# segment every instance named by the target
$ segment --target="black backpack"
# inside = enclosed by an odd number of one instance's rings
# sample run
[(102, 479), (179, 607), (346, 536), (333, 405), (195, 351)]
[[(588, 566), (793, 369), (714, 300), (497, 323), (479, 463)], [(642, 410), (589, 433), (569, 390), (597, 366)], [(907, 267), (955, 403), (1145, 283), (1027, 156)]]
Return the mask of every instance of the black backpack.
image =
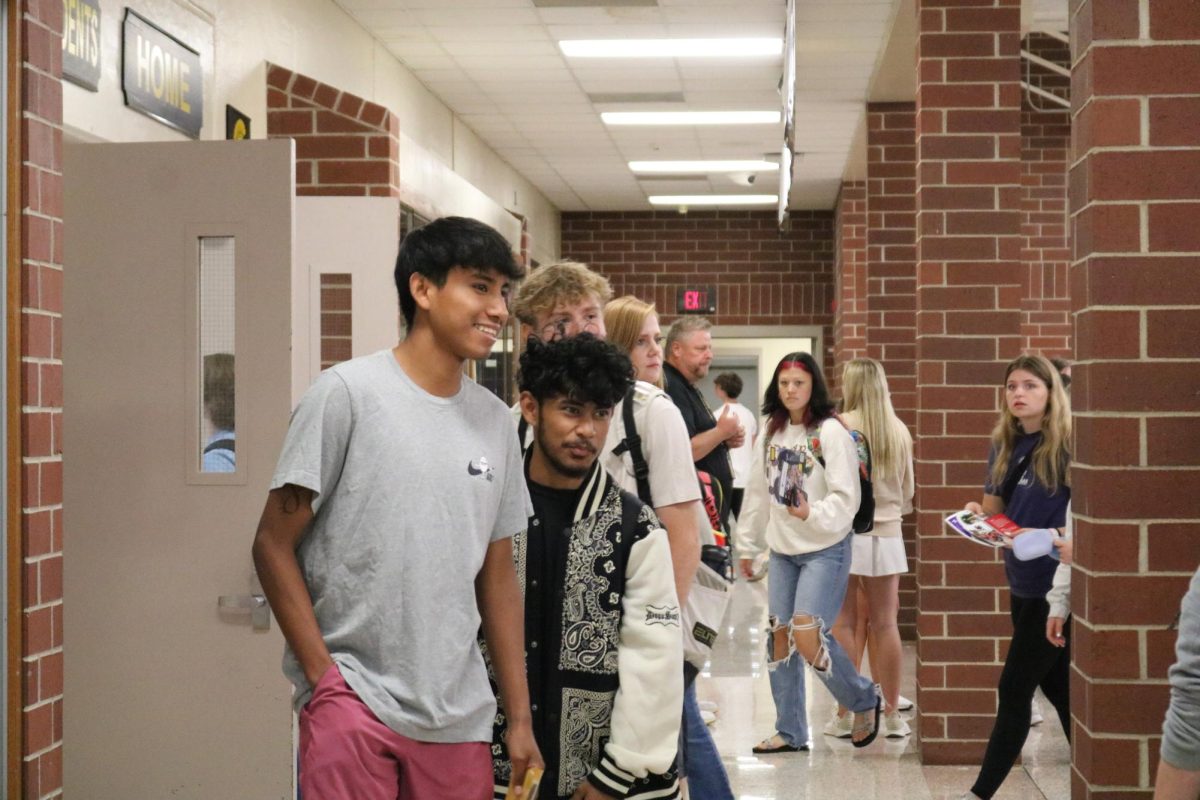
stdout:
[[(873, 530), (875, 503), (873, 495), (871, 450), (865, 436), (859, 431), (849, 429), (841, 419), (837, 418), (850, 434), (857, 448), (859, 460), (860, 502), (852, 522), (853, 533), (863, 534)], [(809, 447), (824, 470), (826, 465), (821, 451), (819, 437), (808, 436)]]

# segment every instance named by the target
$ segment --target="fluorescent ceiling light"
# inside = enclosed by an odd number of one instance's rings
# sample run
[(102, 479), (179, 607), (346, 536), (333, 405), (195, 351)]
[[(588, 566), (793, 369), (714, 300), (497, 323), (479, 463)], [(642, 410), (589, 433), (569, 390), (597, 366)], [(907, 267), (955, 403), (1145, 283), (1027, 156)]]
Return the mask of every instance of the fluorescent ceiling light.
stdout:
[(752, 195), (741, 194), (737, 195), (655, 195), (648, 198), (651, 205), (680, 206), (735, 205), (774, 205), (778, 203), (778, 195)]
[(562, 52), (569, 57), (592, 58), (646, 58), (667, 57), (688, 58), (692, 57), (715, 58), (777, 56), (782, 52), (782, 38), (718, 38), (714, 39), (628, 39), (566, 40), (558, 42)]
[(630, 161), (629, 168), (636, 173), (666, 173), (671, 174), (694, 173), (729, 173), (746, 172), (751, 173), (775, 171), (779, 169), (778, 163), (761, 160), (695, 160), (691, 161)]
[(601, 112), (602, 121), (610, 125), (711, 125), (734, 124), (778, 124), (781, 117), (781, 111), (653, 111), (649, 112)]

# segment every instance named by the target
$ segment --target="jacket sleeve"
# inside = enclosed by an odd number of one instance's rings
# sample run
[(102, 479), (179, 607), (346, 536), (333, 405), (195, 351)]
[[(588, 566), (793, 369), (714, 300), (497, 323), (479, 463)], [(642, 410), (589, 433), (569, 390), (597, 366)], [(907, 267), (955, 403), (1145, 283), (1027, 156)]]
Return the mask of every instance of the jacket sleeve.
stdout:
[(1050, 608), (1048, 616), (1066, 619), (1070, 613), (1070, 581), (1071, 565), (1060, 563), (1055, 571), (1051, 588), (1047, 594), (1046, 598)]
[(1176, 661), (1169, 671), (1170, 701), (1164, 722), (1161, 749), (1161, 758), (1179, 769), (1191, 771), (1200, 770), (1200, 571), (1196, 571), (1182, 603), (1176, 647)]
[[(901, 498), (901, 514), (906, 515), (914, 511), (913, 500), (915, 493), (915, 475), (913, 459), (913, 444), (910, 435), (906, 435), (907, 445), (907, 451), (904, 459)], [(905, 433), (908, 433), (906, 428)]]
[(811, 503), (806, 527), (815, 533), (830, 536), (850, 533), (854, 516), (858, 508), (860, 496), (857, 449), (850, 434), (837, 419), (831, 418), (823, 423), (819, 430), (821, 449), (825, 463), (824, 474), (826, 489), (825, 496)]
[(769, 442), (762, 439), (767, 436), (765, 421), (760, 422), (758, 439), (755, 443), (741, 510), (736, 531), (736, 539), (740, 558), (752, 558), (766, 550), (765, 537), (766, 524), (769, 518), (769, 501), (765, 469), (765, 453)]
[(626, 797), (635, 780), (651, 773), (665, 773), (673, 763), (676, 754), (682, 710), (682, 642), (680, 617), (666, 532), (659, 527), (632, 546), (627, 567), (618, 650), (619, 687), (614, 700), (610, 738), (599, 763), (587, 780), (604, 793), (620, 798)]
[[(1050, 608), (1048, 616), (1061, 618), (1065, 620), (1070, 614), (1070, 575), (1072, 567), (1068, 564), (1060, 563), (1057, 568), (1053, 577), (1051, 588), (1047, 594), (1046, 598)], [(1070, 539), (1073, 535), (1073, 526), (1070, 506), (1069, 503), (1066, 512), (1065, 537)]]

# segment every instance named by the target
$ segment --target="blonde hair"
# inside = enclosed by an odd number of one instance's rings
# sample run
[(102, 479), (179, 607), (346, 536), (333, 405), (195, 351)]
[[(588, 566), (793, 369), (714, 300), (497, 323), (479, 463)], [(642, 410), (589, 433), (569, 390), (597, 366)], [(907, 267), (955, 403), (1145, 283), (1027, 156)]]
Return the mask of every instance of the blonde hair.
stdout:
[(553, 311), (561, 303), (576, 303), (591, 293), (597, 297), (602, 307), (612, 298), (612, 289), (607, 279), (580, 262), (565, 260), (538, 267), (521, 283), (510, 304), (510, 311), (523, 323), (533, 326), (540, 315)]
[[(656, 308), (653, 304), (647, 303), (631, 295), (625, 295), (606, 304), (604, 308), (604, 322), (607, 333), (607, 341), (625, 354), (631, 356), (647, 319), (652, 315), (657, 315)], [(663, 389), (664, 381), (661, 373), (655, 385)]]
[[(1022, 355), (1008, 364), (1005, 374), (1005, 384), (1013, 371), (1026, 370), (1048, 387), (1048, 397), (1041, 427), (1042, 439), (1032, 453), (1031, 464), (1038, 480), (1053, 494), (1062, 486), (1070, 487), (1069, 468), (1072, 425), (1069, 402), (1057, 369), (1045, 357), (1038, 355)], [(1000, 403), (1000, 417), (991, 437), (996, 454), (991, 476), (991, 484), (998, 489), (1005, 478), (1009, 468), (1016, 437), (1022, 430), (1019, 420), (1009, 410), (1006, 398), (1002, 395)]]
[(908, 429), (895, 413), (884, 369), (878, 362), (870, 358), (855, 358), (845, 364), (842, 375), (843, 395), (843, 411), (857, 415), (860, 428), (871, 449), (872, 472), (874, 478), (901, 480), (912, 457), (912, 438)]

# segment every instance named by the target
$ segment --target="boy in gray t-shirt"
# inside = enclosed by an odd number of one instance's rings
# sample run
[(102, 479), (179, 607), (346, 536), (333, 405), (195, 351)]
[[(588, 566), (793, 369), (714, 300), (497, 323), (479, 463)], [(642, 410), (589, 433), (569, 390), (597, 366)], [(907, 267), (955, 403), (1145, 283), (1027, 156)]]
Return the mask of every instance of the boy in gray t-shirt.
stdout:
[(481, 624), (510, 718), (508, 746), (518, 772), (543, 762), (533, 739), (525, 673), (522, 602), (513, 567), (511, 536), (525, 527), (531, 512), (518, 445), (504, 403), (462, 375), (463, 361), (487, 356), (506, 321), (509, 283), (523, 274), (503, 237), (476, 220), (448, 217), (408, 234), (401, 247), (394, 274), (409, 335), (396, 348), (342, 363), (319, 376), (294, 413), (255, 540), (253, 554), (263, 586), (288, 643), (283, 670), (296, 686), (295, 702), (300, 714), (300, 784), (305, 798), (487, 798), (492, 795), (490, 733), (496, 708), (476, 639)]

